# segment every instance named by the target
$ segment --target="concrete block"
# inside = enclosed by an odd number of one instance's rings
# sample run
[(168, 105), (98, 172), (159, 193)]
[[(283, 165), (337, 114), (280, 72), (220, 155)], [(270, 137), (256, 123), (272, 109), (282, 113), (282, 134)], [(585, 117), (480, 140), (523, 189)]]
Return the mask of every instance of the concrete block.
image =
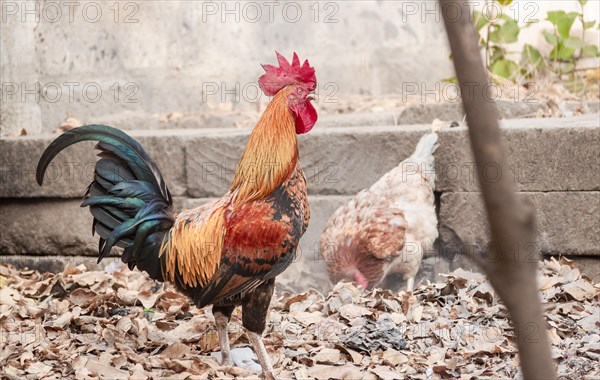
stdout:
[(43, 255), (97, 255), (98, 239), (92, 235), (92, 216), (86, 208), (79, 207), (81, 201), (73, 200), (45, 200), (13, 200), (0, 204), (0, 254), (5, 255), (26, 255), (30, 254)]
[(526, 119), (506, 121), (502, 123), (502, 135), (510, 169), (510, 173), (501, 173), (495, 165), (480, 168), (476, 167), (471, 151), (466, 128), (454, 128), (440, 132), (440, 146), (436, 154), (436, 190), (444, 192), (479, 191), (477, 175), (480, 170), (488, 181), (497, 181), (501, 175), (511, 175), (518, 191), (589, 191), (600, 190), (600, 179), (596, 173), (600, 173), (600, 121), (597, 114), (564, 119)]
[(159, 168), (167, 184), (172, 195), (177, 196), (185, 195), (187, 190), (185, 177), (186, 177), (184, 162), (185, 162), (185, 154), (184, 145), (185, 136), (179, 135), (173, 135), (168, 133), (144, 134), (140, 131), (130, 133), (136, 138), (148, 153), (155, 161)]
[[(411, 154), (419, 138), (430, 127), (420, 126), (408, 126), (401, 129), (394, 127), (357, 127), (316, 129), (310, 133), (299, 137), (300, 160), (308, 181), (309, 194), (334, 195), (345, 195), (354, 194), (371, 184), (401, 161), (400, 157), (404, 158)], [(236, 165), (243, 152), (250, 131), (240, 131), (222, 135), (207, 134), (191, 138), (186, 143), (186, 165), (188, 193), (193, 197), (205, 197), (220, 196), (227, 191), (234, 174)]]
[[(102, 262), (101, 266), (95, 266), (98, 237), (91, 235), (91, 216), (88, 210), (79, 207), (79, 201), (55, 199), (17, 200), (5, 200), (0, 206), (0, 262), (46, 270), (61, 270), (65, 263), (77, 264), (82, 262), (91, 268), (99, 268), (107, 263), (119, 261), (117, 253)], [(600, 207), (600, 192), (552, 192), (548, 193), (519, 193), (533, 203), (537, 209), (540, 241), (538, 243), (544, 254), (564, 255), (576, 258), (588, 258), (581, 270), (593, 277), (596, 273), (600, 243), (597, 232), (600, 228), (600, 222), (597, 217)], [(308, 196), (311, 208), (311, 221), (307, 231), (301, 240), (296, 261), (278, 280), (280, 290), (297, 290), (316, 287), (326, 292), (330, 286), (324, 262), (321, 258), (318, 249), (320, 235), (331, 214), (341, 205), (349, 200), (351, 196)], [(469, 254), (474, 250), (474, 246), (484, 246), (488, 241), (485, 225), (485, 212), (478, 193), (446, 193), (441, 196), (440, 220), (443, 225), (452, 228), (467, 245)], [(422, 265), (418, 278), (433, 281), (439, 279), (437, 274), (450, 272), (459, 267), (477, 271), (474, 261), (468, 256), (447, 257), (443, 252), (427, 252)], [(176, 197), (174, 201), (176, 210), (181, 210), (197, 207), (207, 202), (211, 198), (196, 199)], [(386, 286), (399, 288), (404, 286), (400, 278), (392, 278)]]
[[(0, 198), (25, 198), (38, 197), (61, 198), (79, 198), (83, 196), (87, 187), (93, 178), (95, 164), (97, 160), (94, 142), (81, 142), (66, 149), (53, 160), (47, 171), (43, 187), (39, 186), (35, 179), (35, 172), (39, 159), (46, 148), (58, 135), (46, 135), (41, 137), (27, 136), (15, 138), (0, 139)], [(138, 140), (157, 163), (173, 195), (182, 195), (186, 193), (183, 140), (185, 137), (157, 131), (153, 135), (146, 131), (135, 131), (130, 134)]]
[[(92, 222), (93, 218), (88, 209), (80, 207), (81, 201), (70, 199), (40, 199), (4, 199), (0, 206), (0, 255), (20, 255), (24, 257), (45, 255), (68, 256), (83, 256), (88, 255), (97, 257), (98, 247), (98, 235), (92, 236)], [(174, 197), (174, 206), (175, 210), (182, 210), (187, 208), (186, 200), (181, 197)]]
[[(600, 172), (600, 132), (597, 114), (565, 119), (513, 120), (503, 122), (503, 133), (509, 158), (511, 173), (499, 173), (496, 167), (476, 168), (471, 154), (466, 128), (454, 128), (440, 132), (440, 147), (436, 153), (437, 191), (478, 191), (477, 170), (483, 171), (489, 180), (494, 180), (500, 175), (513, 175), (519, 191), (591, 191), (600, 189), (600, 183), (594, 173)], [(309, 134), (299, 137), (300, 159), (309, 182), (310, 194), (335, 195), (351, 195), (369, 186), (412, 153), (419, 138), (430, 130), (430, 125), (317, 128)], [(220, 196), (228, 190), (238, 161), (244, 149), (250, 129), (222, 129), (135, 130), (131, 132), (156, 160), (173, 194), (177, 196), (187, 195), (196, 198)], [(95, 158), (91, 150), (92, 145), (79, 144), (58, 156), (49, 173), (48, 185), (41, 188), (35, 183), (34, 173), (38, 158), (53, 137), (26, 137), (0, 140), (0, 167), (3, 180), (0, 186), (0, 197), (79, 197), (91, 179)]]
[(319, 116), (318, 128), (331, 127), (368, 126), (397, 125), (398, 123), (398, 116), (393, 112), (375, 112), (371, 113), (351, 113), (328, 115)]
[(97, 256), (49, 256), (27, 255), (2, 255), (0, 258), (0, 265), (12, 265), (18, 268), (28, 268), (37, 270), (43, 273), (48, 272), (56, 273), (64, 270), (67, 265), (73, 267), (83, 264), (89, 270), (104, 270), (108, 265), (122, 264), (120, 258), (112, 256), (105, 258), (99, 263), (97, 263)]
[(189, 196), (196, 198), (211, 197), (220, 197), (227, 191), (232, 180), (236, 166), (243, 152), (249, 133), (245, 133), (241, 132), (226, 138), (222, 136), (214, 135), (194, 136), (187, 140), (185, 144), (185, 168), (187, 176), (187, 189)]
[(44, 150), (52, 141), (57, 136), (35, 137), (26, 136), (18, 138), (0, 139), (0, 194), (0, 198), (35, 197), (79, 198), (83, 196), (86, 189), (93, 177), (96, 159), (94, 149), (94, 142), (83, 142), (70, 147), (65, 150), (54, 159), (47, 170), (44, 185), (40, 188), (35, 179), (35, 173), (38, 161)]
[[(545, 255), (600, 256), (600, 220), (598, 216), (600, 212), (600, 192), (535, 192), (519, 193), (518, 195), (534, 206), (536, 211), (538, 235), (538, 241), (533, 242)], [(480, 193), (444, 193), (441, 198), (440, 213), (440, 223), (453, 229), (468, 247), (484, 247), (488, 244), (490, 239), (487, 224), (486, 213)], [(527, 249), (532, 247), (523, 247)]]
[[(502, 132), (508, 154), (511, 173), (499, 173), (496, 167), (476, 168), (471, 153), (466, 128), (454, 128), (440, 132), (440, 147), (436, 153), (437, 191), (478, 191), (477, 171), (481, 169), (489, 180), (497, 180), (499, 175), (512, 175), (519, 191), (560, 191), (575, 190), (588, 191), (600, 189), (600, 181), (592, 173), (600, 172), (600, 133), (596, 114), (566, 119), (548, 119), (538, 120), (528, 119), (504, 121)], [(372, 127), (317, 128), (310, 133), (299, 137), (300, 159), (308, 180), (309, 193), (327, 195), (351, 195), (369, 186), (412, 153), (419, 138), (430, 130), (430, 126)], [(226, 191), (233, 177), (236, 163), (242, 153), (249, 130), (223, 134), (199, 135), (187, 141), (186, 150), (186, 164), (188, 193), (194, 197), (220, 196)]]
[(461, 103), (453, 103), (443, 102), (441, 103), (425, 103), (411, 104), (409, 105), (401, 111), (398, 117), (398, 124), (428, 124), (432, 122), (436, 119), (447, 121), (458, 121), (462, 120), (464, 115)]
[[(397, 119), (396, 124), (400, 125), (409, 124), (427, 124), (431, 123), (436, 119), (447, 121), (460, 121), (465, 117), (461, 102), (444, 102), (440, 101), (435, 103), (427, 103), (411, 104), (401, 111)], [(546, 105), (538, 101), (533, 100), (529, 102), (517, 102), (504, 100), (500, 100), (496, 102), (501, 119), (511, 119), (527, 117), (534, 117), (540, 110), (545, 111), (549, 108)]]

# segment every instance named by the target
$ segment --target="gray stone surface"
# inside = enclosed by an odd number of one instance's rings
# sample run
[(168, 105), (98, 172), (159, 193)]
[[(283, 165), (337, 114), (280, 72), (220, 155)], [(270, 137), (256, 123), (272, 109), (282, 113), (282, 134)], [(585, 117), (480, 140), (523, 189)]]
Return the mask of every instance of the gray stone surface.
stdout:
[(513, 101), (501, 100), (496, 102), (501, 119), (531, 118), (535, 117), (540, 111), (547, 112), (549, 108), (546, 103), (540, 100), (532, 99), (526, 99), (523, 101)]
[(466, 128), (454, 128), (440, 133), (440, 147), (436, 153), (436, 173), (437, 177), (436, 190), (444, 192), (453, 191), (478, 191), (477, 172), (481, 171), (487, 180), (494, 181), (501, 175), (508, 175), (512, 177), (518, 191), (591, 191), (600, 189), (600, 125), (599, 114), (563, 119), (526, 119), (506, 121), (502, 123), (504, 140), (510, 169), (510, 173), (500, 173), (493, 164), (480, 169), (475, 166), (468, 139)]
[[(396, 124), (400, 125), (409, 124), (425, 124), (433, 122), (436, 119), (447, 121), (460, 121), (465, 117), (461, 102), (441, 102), (431, 103), (411, 104), (401, 111), (397, 117)], [(503, 100), (496, 101), (501, 119), (511, 119), (529, 117), (534, 117), (540, 110), (547, 111), (548, 107), (544, 103), (534, 100), (526, 102), (519, 102)]]
[[(518, 191), (590, 191), (600, 189), (600, 122), (597, 114), (564, 119), (525, 119), (502, 122), (511, 171), (502, 175), (518, 174), (515, 179)], [(368, 186), (412, 153), (419, 137), (431, 129), (429, 125), (406, 125), (332, 128), (316, 128), (308, 134), (299, 137), (301, 162), (309, 181), (309, 192), (313, 194), (334, 195), (351, 195)], [(250, 129), (214, 129), (138, 130), (129, 132), (139, 140), (157, 162), (173, 194), (197, 198), (219, 196), (228, 189), (238, 160), (242, 154)], [(77, 197), (82, 194), (91, 177), (95, 159), (90, 145), (80, 144), (70, 148), (57, 157), (51, 168), (46, 184), (41, 189), (35, 182), (35, 168), (42, 151), (56, 136), (31, 137), (27, 136), (0, 140), (0, 198), (25, 197)], [(440, 147), (436, 153), (437, 191), (478, 191), (477, 172), (471, 153), (466, 128), (458, 127), (440, 132)], [(494, 165), (481, 169), (489, 180), (495, 180), (499, 174)]]
[[(598, 114), (567, 119), (515, 120), (503, 122), (503, 133), (506, 143), (510, 166), (517, 175), (515, 179), (518, 191), (532, 191), (599, 190), (600, 182), (597, 175), (600, 171), (600, 135)], [(420, 136), (430, 130), (429, 126), (381, 127), (355, 127), (318, 129), (300, 138), (300, 151), (301, 161), (309, 181), (309, 192), (313, 194), (326, 194), (349, 195), (369, 186), (385, 173), (411, 154)], [(192, 197), (218, 196), (225, 191), (233, 176), (235, 165), (243, 149), (247, 135), (227, 137), (198, 137), (187, 140), (187, 173), (195, 173), (187, 178), (188, 192)], [(438, 175), (436, 191), (478, 191), (477, 172), (469, 146), (466, 128), (453, 128), (440, 132), (440, 147), (436, 155), (436, 168)], [(482, 169), (489, 180), (495, 180), (499, 174), (493, 165)]]
[[(308, 180), (309, 194), (336, 195), (348, 195), (353, 194), (368, 186), (410, 154), (421, 135), (428, 130), (429, 126), (406, 126), (401, 128), (391, 126), (387, 127), (357, 127), (316, 129), (310, 133), (299, 137), (300, 160)], [(243, 151), (249, 131), (230, 132), (226, 137), (218, 134), (191, 136), (186, 142), (186, 165), (188, 194), (193, 197), (203, 197), (220, 196), (226, 191), (233, 177), (237, 162)]]
[(91, 255), (97, 252), (98, 242), (97, 237), (92, 237), (92, 218), (88, 210), (79, 207), (81, 201), (73, 200), (12, 200), (0, 204), (0, 254), (5, 255), (13, 254), (22, 255)]
[[(129, 112), (155, 113), (192, 112), (233, 104), (238, 108), (253, 108), (256, 101), (255, 93), (246, 89), (247, 85), (253, 86), (263, 71), (259, 63), (273, 63), (276, 49), (290, 58), (293, 49), (317, 68), (320, 94), (332, 97), (345, 93), (363, 93), (375, 95), (401, 91), (403, 82), (430, 84), (453, 74), (440, 16), (429, 15), (431, 22), (421, 22), (421, 5), (408, 1), (380, 2), (275, 2), (242, 2), (182, 1), (165, 7), (160, 2), (136, 1), (125, 3), (94, 2), (91, 6), (85, 2), (68, 4), (49, 2), (8, 2), (3, 2), (1, 30), (2, 44), (2, 82), (24, 82), (29, 90), (37, 83), (43, 88), (51, 84), (48, 98), (29, 96), (23, 103), (20, 90), (1, 111), (2, 135), (16, 135), (22, 127), (36, 133), (48, 133), (57, 127), (68, 113), (83, 121)], [(411, 15), (406, 15), (406, 5), (415, 8)], [(72, 97), (67, 83), (75, 83)], [(101, 89), (101, 96), (96, 100), (96, 87)], [(62, 92), (58, 97), (55, 93), (57, 87)], [(428, 60), (414, 59), (426, 55)], [(217, 86), (216, 93), (208, 86)]]
[[(600, 192), (575, 192), (519, 193), (520, 197), (533, 204), (536, 210), (538, 233), (538, 240), (528, 247), (520, 247), (527, 253), (531, 247), (538, 247), (545, 255), (600, 256), (600, 236), (599, 232), (600, 224)], [(487, 227), (485, 210), (480, 193), (444, 193), (441, 198), (440, 213), (440, 219), (442, 224), (455, 230), (458, 235), (469, 248), (475, 252), (481, 247), (486, 247), (489, 242), (489, 232)]]
[[(373, 112), (371, 113), (349, 113), (330, 115), (319, 116), (318, 126), (319, 128), (328, 127), (338, 127), (361, 126), (398, 125), (398, 117), (396, 113), (392, 112)], [(428, 123), (425, 121), (418, 121), (412, 124)]]
[[(520, 178), (517, 184), (522, 196), (532, 201), (538, 210), (539, 244), (544, 253), (588, 257), (600, 255), (600, 229), (599, 133), (597, 114), (567, 119), (517, 120), (503, 122), (503, 132), (511, 165), (533, 162), (532, 166), (518, 166)], [(401, 127), (387, 126), (321, 128), (300, 137), (301, 160), (308, 178), (312, 217), (309, 229), (300, 244), (298, 260), (282, 278), (281, 285), (284, 290), (317, 284), (326, 290), (328, 282), (324, 265), (318, 254), (318, 242), (321, 231), (331, 213), (358, 191), (370, 185), (412, 152), (418, 139), (431, 128), (427, 125), (410, 125)], [(96, 256), (97, 238), (91, 236), (91, 218), (88, 211), (79, 207), (79, 199), (90, 178), (74, 170), (75, 175), (51, 174), (47, 187), (39, 188), (34, 181), (34, 170), (38, 157), (54, 136), (27, 137), (0, 140), (2, 179), (0, 186), (0, 255), (18, 255), (23, 260), (31, 255), (45, 263), (43, 256)], [(174, 195), (174, 209), (180, 210), (198, 206), (209, 198), (223, 195), (229, 185), (236, 163), (242, 152), (249, 130), (232, 128), (193, 130), (137, 130), (132, 133), (158, 162)], [(459, 177), (449, 175), (453, 164), (468, 170), (472, 161), (465, 128), (454, 128), (440, 132), (440, 147), (437, 153), (438, 191), (442, 191), (440, 217), (443, 225), (453, 228), (472, 250), (474, 243), (481, 245), (487, 242), (484, 225), (485, 217), (477, 189), (475, 172), (461, 172)], [(433, 281), (439, 272), (450, 271), (458, 267), (474, 268), (474, 262), (468, 257), (450, 257), (435, 254), (426, 256), (420, 276)], [(58, 157), (58, 164), (68, 168), (95, 162), (91, 144), (81, 144), (71, 148)]]
[[(93, 142), (82, 142), (68, 148), (59, 154), (52, 162), (47, 171), (43, 187), (39, 186), (35, 179), (35, 171), (39, 160), (44, 150), (58, 135), (46, 135), (41, 137), (28, 136), (15, 138), (0, 139), (0, 198), (35, 197), (72, 198), (82, 197), (93, 176), (96, 159)], [(185, 195), (184, 136), (172, 135), (165, 133), (148, 134), (143, 131), (132, 131), (131, 133), (142, 145), (157, 163), (166, 180), (173, 195)]]
[[(0, 261), (22, 266), (36, 267), (45, 270), (61, 270), (65, 263), (76, 264), (82, 262), (91, 268), (100, 268), (113, 261), (118, 261), (115, 256), (102, 261), (101, 266), (96, 266), (98, 238), (91, 235), (91, 224), (92, 218), (87, 209), (79, 208), (79, 201), (69, 200), (45, 200), (41, 201), (27, 200), (23, 201), (11, 200), (0, 205)], [(311, 196), (309, 199), (311, 207), (311, 220), (308, 230), (301, 240), (297, 260), (281, 278), (281, 286), (285, 289), (304, 287), (316, 287), (315, 281), (319, 281), (318, 287), (324, 289), (329, 287), (325, 266), (319, 254), (318, 245), (321, 232), (331, 214), (344, 202), (351, 198), (347, 196)], [(197, 207), (209, 201), (209, 198), (193, 199), (177, 197), (174, 202), (175, 209), (179, 210)]]
[(35, 178), (37, 163), (44, 150), (51, 142), (51, 138), (44, 138), (22, 137), (23, 138), (0, 139), (0, 194), (1, 198), (32, 197), (55, 197), (74, 198), (83, 196), (88, 185), (93, 177), (96, 158), (93, 150), (94, 142), (84, 142), (68, 148), (56, 157), (47, 169), (43, 188), (38, 185)]
[(398, 124), (422, 124), (431, 123), (433, 120), (438, 119), (446, 121), (459, 121), (463, 119), (463, 111), (461, 103), (431, 103), (429, 104), (423, 103), (410, 105), (401, 111), (398, 117)]
[[(95, 254), (97, 247), (97, 238), (91, 236), (91, 224), (92, 218), (87, 208), (80, 208), (80, 200), (53, 199), (19, 200), (15, 199), (5, 200), (0, 206), (0, 225), (2, 229), (0, 235), (0, 253), (7, 254), (77, 254), (77, 249), (81, 249), (87, 254)], [(311, 213), (311, 222), (307, 232), (302, 240), (301, 255), (312, 260), (317, 249), (320, 233), (326, 222), (335, 209), (351, 198), (348, 196), (310, 196)], [(183, 210), (197, 207), (209, 201), (211, 198), (196, 199), (177, 197), (173, 200), (175, 210)]]
[(18, 268), (26, 268), (35, 269), (41, 272), (52, 272), (54, 273), (62, 271), (68, 265), (72, 267), (83, 264), (89, 270), (103, 270), (109, 265), (116, 263), (121, 263), (120, 258), (111, 256), (104, 259), (98, 264), (96, 256), (47, 256), (25, 255), (2, 255), (0, 258), (0, 264), (8, 265), (12, 265)]

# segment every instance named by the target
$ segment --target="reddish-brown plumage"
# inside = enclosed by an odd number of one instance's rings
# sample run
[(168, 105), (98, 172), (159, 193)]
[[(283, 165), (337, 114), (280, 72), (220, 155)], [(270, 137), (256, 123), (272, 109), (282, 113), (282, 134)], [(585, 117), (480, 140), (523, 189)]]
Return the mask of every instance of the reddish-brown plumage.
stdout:
[(273, 218), (275, 211), (272, 204), (266, 202), (263, 200), (248, 204), (244, 204), (238, 207), (236, 211), (227, 216), (227, 229), (224, 246), (225, 250), (232, 256), (241, 256), (253, 259), (261, 257), (268, 260), (273, 259), (276, 253), (276, 247), (280, 247), (284, 240), (289, 236), (292, 227), (289, 221), (277, 221)]
[(369, 188), (358, 193), (352, 200), (335, 211), (323, 231), (320, 242), (321, 252), (325, 259), (331, 281), (349, 280), (368, 288), (378, 286), (388, 273), (401, 273), (408, 281), (409, 289), (418, 270), (424, 252), (432, 247), (438, 234), (433, 192), (434, 177), (433, 168), (434, 159), (433, 154), (437, 145), (437, 134), (430, 134), (423, 137), (415, 149), (415, 153), (385, 175)]

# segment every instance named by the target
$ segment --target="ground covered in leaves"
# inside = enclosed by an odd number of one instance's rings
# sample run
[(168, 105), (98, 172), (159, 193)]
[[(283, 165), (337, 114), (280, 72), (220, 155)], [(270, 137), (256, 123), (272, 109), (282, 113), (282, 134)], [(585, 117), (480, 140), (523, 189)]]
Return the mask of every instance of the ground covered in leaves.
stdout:
[[(153, 379), (256, 378), (256, 363), (252, 359), (237, 309), (231, 324), (230, 338), (235, 348), (235, 360), (241, 367), (222, 367), (217, 359), (218, 341), (210, 309), (198, 310), (169, 286), (156, 283), (138, 272), (120, 268), (112, 272), (87, 272), (83, 267), (69, 268), (58, 275), (0, 266), (0, 346), (0, 373), (2, 378), (23, 379), (93, 378), (112, 379)], [(326, 298), (314, 291), (298, 294), (281, 294), (274, 299), (265, 340), (279, 377), (297, 379), (364, 379), (513, 378), (519, 376), (514, 336), (504, 308), (482, 275), (460, 270), (445, 276), (445, 281), (418, 285), (413, 296), (381, 290), (367, 292), (348, 284), (338, 284)], [(594, 284), (569, 261), (545, 261), (541, 266), (539, 283), (548, 318), (548, 329), (560, 376), (574, 379), (600, 377), (600, 321), (599, 284)]]

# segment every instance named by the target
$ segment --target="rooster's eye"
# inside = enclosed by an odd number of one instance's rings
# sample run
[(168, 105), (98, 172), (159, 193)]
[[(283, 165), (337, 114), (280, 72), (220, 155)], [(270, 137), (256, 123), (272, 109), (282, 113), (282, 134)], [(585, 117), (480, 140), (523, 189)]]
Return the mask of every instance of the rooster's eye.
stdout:
[(298, 88), (297, 90), (297, 94), (300, 95), (302, 95), (302, 89)]

